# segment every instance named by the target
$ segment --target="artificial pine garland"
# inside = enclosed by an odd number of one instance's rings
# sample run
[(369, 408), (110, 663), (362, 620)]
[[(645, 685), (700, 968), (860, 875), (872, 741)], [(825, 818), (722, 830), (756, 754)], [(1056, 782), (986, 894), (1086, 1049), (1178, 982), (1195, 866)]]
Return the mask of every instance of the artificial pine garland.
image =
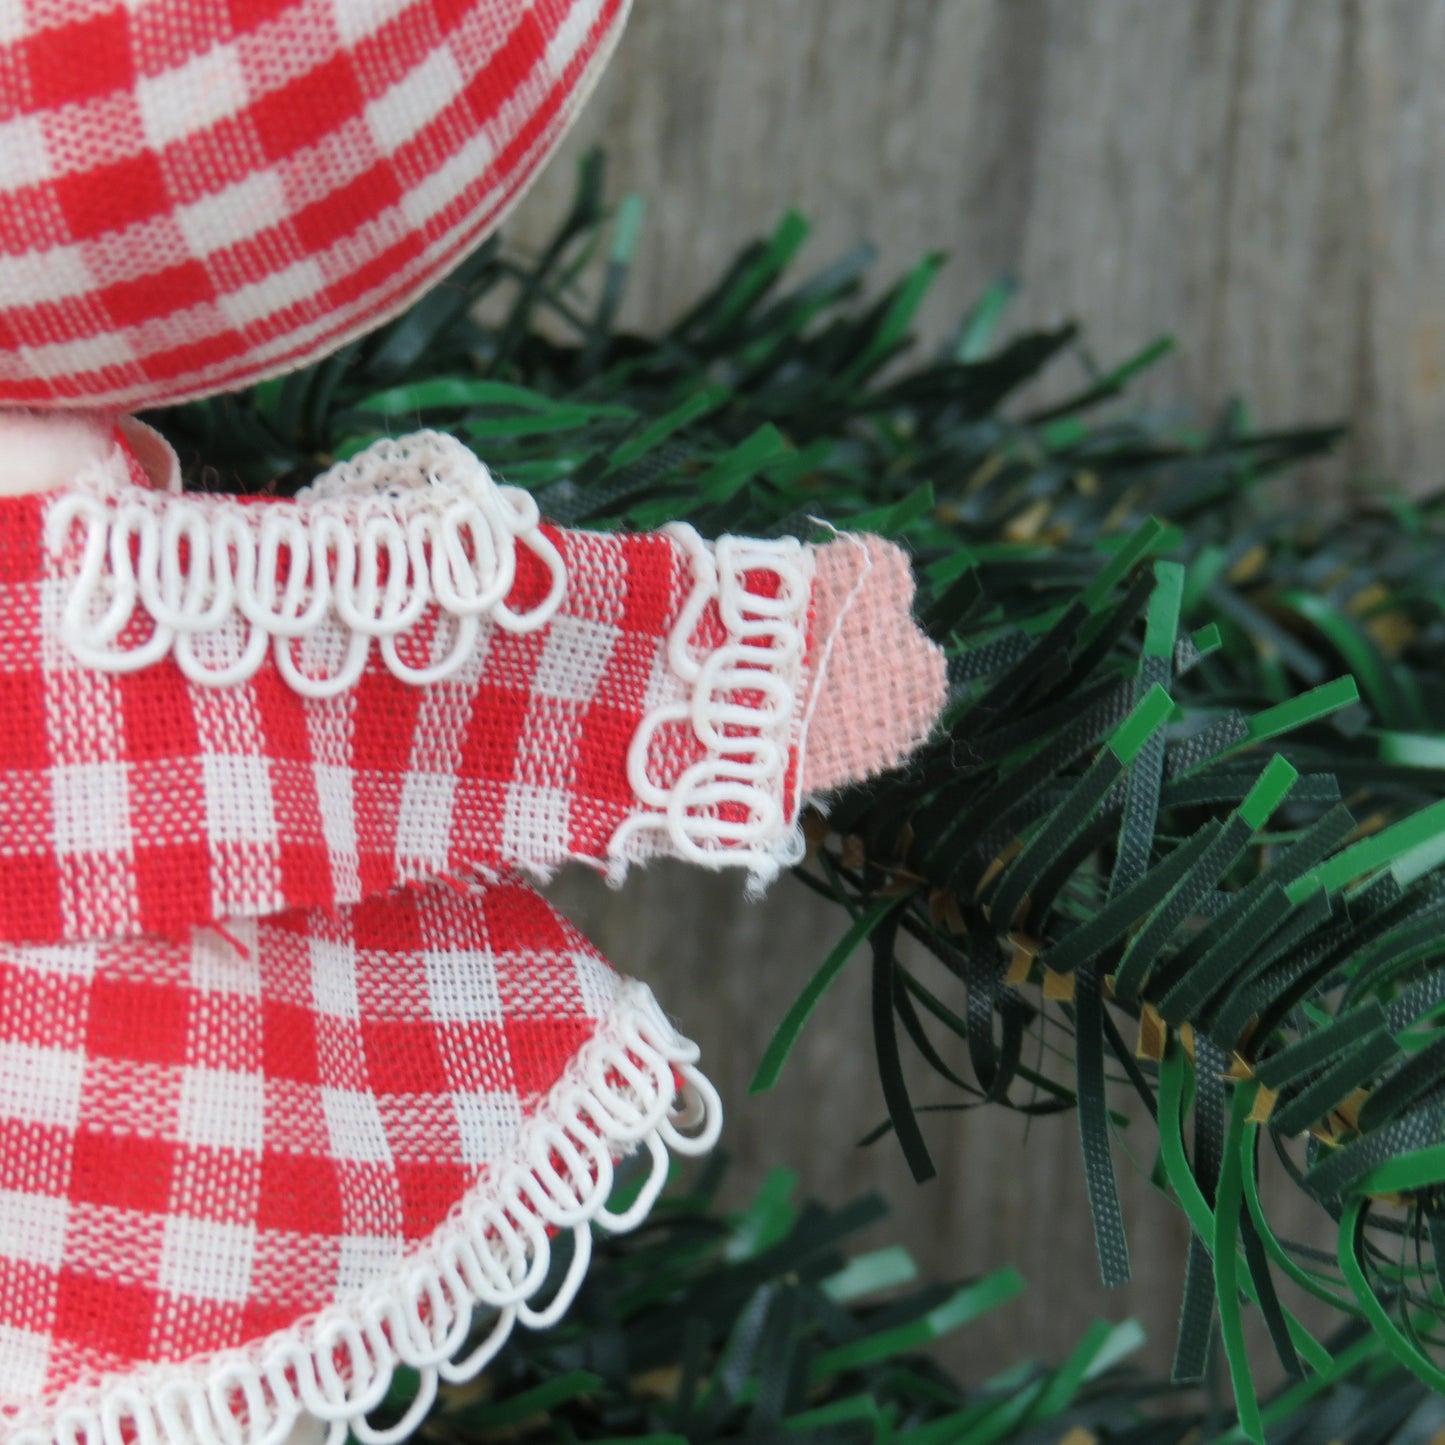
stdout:
[[(1434, 502), (1363, 505), (1329, 522), (1270, 504), (1258, 483), (1329, 446), (1329, 430), (1252, 434), (1236, 409), (1205, 435), (1147, 414), (1104, 411), (1159, 347), (1032, 413), (1014, 398), (1078, 342), (1072, 327), (995, 342), (1007, 289), (989, 291), (938, 357), (907, 362), (908, 330), (939, 263), (931, 257), (874, 303), (859, 299), (870, 256), (861, 250), (798, 285), (783, 280), (807, 228), (791, 216), (663, 335), (637, 339), (614, 329), (638, 221), (631, 203), (608, 226), (597, 161), (586, 163), (574, 210), (540, 259), (523, 263), (494, 241), (405, 316), (310, 370), (152, 417), (189, 458), (226, 458), (234, 473), (195, 481), (243, 489), (304, 478), (382, 434), (432, 425), (457, 434), (563, 524), (640, 528), (683, 517), (705, 533), (805, 534), (812, 514), (907, 541), (917, 560), (924, 622), (949, 653), (954, 694), (939, 738), (905, 770), (849, 794), (813, 826), (814, 857), (798, 877), (848, 911), (846, 937), (817, 968), (759, 1064), (757, 1087), (775, 1083), (812, 1006), (855, 951), (872, 959), (874, 1045), (891, 1128), (917, 1178), (935, 1167), (901, 1063), (914, 1050), (964, 1102), (1077, 1112), (1102, 1271), (1109, 1282), (1128, 1277), (1127, 1231), (1115, 1195), (1109, 1090), (1133, 1088), (1158, 1124), (1159, 1174), (1195, 1227), (1175, 1374), (1198, 1377), (1217, 1321), (1247, 1438), (1266, 1428), (1242, 1337), (1242, 1305), (1260, 1309), (1283, 1366), (1318, 1391), (1350, 1367), (1402, 1365), (1432, 1389), (1445, 1391), (1445, 1195), (1445, 961), (1437, 941), (1445, 911), (1445, 526)], [(1338, 1249), (1324, 1257), (1277, 1238), (1257, 1187), (1260, 1149), (1278, 1151), (1290, 1176), (1333, 1223)], [(1278, 1301), (1281, 1276), (1369, 1329), (1355, 1345), (1319, 1342)], [(956, 980), (948, 997), (932, 993), (897, 956), (905, 934), (938, 957)], [(1044, 1029), (1072, 1055), (1064, 1071), (1036, 1066), (1025, 1043)], [(588, 301), (577, 279), (600, 252), (605, 280)], [(687, 1368), (723, 1370), (712, 1341)]]
[[(723, 1442), (838, 1445), (1239, 1445), (1245, 1440), (1215, 1373), (1209, 1388), (1186, 1396), (1129, 1365), (1144, 1336), (1137, 1323), (1096, 1321), (1056, 1366), (1025, 1358), (988, 1380), (960, 1384), (927, 1355), (929, 1344), (955, 1334), (965, 1343), (1026, 1287), (1023, 1278), (1009, 1266), (958, 1287), (917, 1281), (914, 1262), (898, 1245), (856, 1255), (849, 1247), (854, 1235), (883, 1218), (882, 1201), (867, 1195), (835, 1209), (793, 1202), (790, 1177), (781, 1171), (766, 1181), (749, 1207), (735, 1214), (720, 1212), (713, 1197), (723, 1166), (716, 1158), (691, 1188), (664, 1198), (650, 1222), (634, 1234), (602, 1241), (587, 1281), (562, 1324), (544, 1333), (519, 1332), (482, 1380), (443, 1395), (418, 1438), (441, 1445), (609, 1441), (616, 1445), (719, 1445)], [(1352, 1323), (1335, 1339), (1329, 1370), (1279, 1389), (1261, 1406), (1271, 1445), (1427, 1445), (1445, 1428), (1445, 1402), (1382, 1354), (1368, 1330)], [(398, 1414), (408, 1402), (403, 1386), (388, 1407)]]

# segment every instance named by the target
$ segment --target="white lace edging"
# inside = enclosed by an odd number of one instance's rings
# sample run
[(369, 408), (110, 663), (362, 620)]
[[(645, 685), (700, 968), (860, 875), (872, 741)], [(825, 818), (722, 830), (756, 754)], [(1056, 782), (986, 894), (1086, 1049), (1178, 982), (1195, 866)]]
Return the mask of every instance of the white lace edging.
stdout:
[[(721, 1126), (717, 1093), (694, 1067), (698, 1048), (675, 1032), (644, 985), (626, 982), (610, 1012), (538, 1110), (519, 1130), (513, 1153), (488, 1172), (419, 1251), (364, 1291), (252, 1347), (178, 1365), (146, 1368), (0, 1424), (7, 1445), (279, 1445), (307, 1415), (329, 1427), (330, 1445), (340, 1445), (348, 1430), (367, 1445), (395, 1445), (414, 1430), (435, 1399), (440, 1381), (463, 1382), (477, 1375), (505, 1343), (515, 1323), (541, 1329), (558, 1321), (578, 1291), (590, 1261), (592, 1224), (614, 1233), (634, 1228), (649, 1212), (667, 1177), (668, 1150), (695, 1155), (712, 1147)], [(616, 1158), (641, 1148), (651, 1154), (651, 1171), (639, 1196), (622, 1214), (607, 1210)], [(421, 1387), (403, 1419), (383, 1431), (368, 1422), (402, 1365), (419, 1373)], [(575, 1252), (565, 1278), (545, 1306), (534, 1305), (552, 1264), (551, 1232), (572, 1232)], [(478, 1309), (493, 1312), (486, 1335), (463, 1354)]]
[[(533, 632), (546, 624), (560, 605), (568, 579), (559, 552), (541, 530), (537, 505), (527, 492), (495, 483), (487, 469), (459, 440), (441, 433), (426, 431), (376, 442), (352, 460), (332, 467), (292, 501), (252, 502), (217, 496), (168, 494), (114, 482), (113, 469), (99, 465), (50, 505), (46, 543), (68, 572), (59, 632), (66, 647), (86, 666), (110, 672), (135, 672), (170, 655), (191, 682), (221, 688), (253, 677), (270, 650), (286, 683), (304, 697), (333, 697), (356, 684), (375, 641), (387, 668), (407, 684), (426, 685), (455, 674), (474, 651), (483, 617), (508, 632)], [(532, 609), (516, 613), (504, 601), (515, 581), (518, 543), (539, 557), (552, 579), (546, 597)], [(331, 632), (341, 638), (341, 659), (327, 676), (303, 669), (295, 660), (296, 645)], [(443, 657), (420, 666), (405, 660), (399, 646), (420, 622), (417, 649), (430, 657), (435, 611), (453, 619)], [(121, 640), (138, 619), (150, 629), (141, 642)]]
[[(646, 715), (633, 737), (627, 757), (628, 778), (639, 801), (650, 810), (627, 817), (610, 840), (611, 877), (620, 878), (630, 858), (644, 851), (646, 834), (662, 832), (672, 852), (711, 868), (746, 866), (759, 889), (804, 856), (801, 830), (788, 815), (785, 785), (803, 687), (813, 564), (812, 552), (795, 539), (766, 541), (726, 536), (709, 545), (687, 524), (672, 524), (664, 529), (686, 552), (693, 571), (693, 588), (667, 640), (669, 667), (690, 689), (686, 701), (660, 703)], [(705, 754), (669, 783), (659, 783), (649, 772), (650, 753), (662, 728), (687, 723)], [(715, 601), (728, 640), (698, 659), (692, 640), (705, 609)], [(764, 574), (777, 579), (775, 596), (750, 588), (750, 578)], [(756, 693), (756, 703), (737, 700), (742, 693)]]

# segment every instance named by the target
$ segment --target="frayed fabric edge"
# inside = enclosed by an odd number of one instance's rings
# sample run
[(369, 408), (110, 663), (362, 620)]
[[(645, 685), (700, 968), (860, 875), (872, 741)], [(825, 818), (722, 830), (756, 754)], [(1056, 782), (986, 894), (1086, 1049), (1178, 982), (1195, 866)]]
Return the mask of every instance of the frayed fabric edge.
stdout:
[[(594, 1225), (612, 1234), (633, 1229), (647, 1216), (666, 1180), (669, 1153), (695, 1156), (712, 1148), (722, 1124), (718, 1093), (696, 1069), (697, 1046), (676, 1032), (645, 985), (626, 981), (599, 1027), (516, 1135), (510, 1155), (491, 1167), (428, 1240), (366, 1289), (255, 1345), (177, 1364), (147, 1366), (99, 1384), (67, 1391), (49, 1404), (24, 1407), (0, 1425), (5, 1445), (281, 1445), (307, 1417), (321, 1425), (331, 1445), (340, 1445), (349, 1431), (366, 1445), (395, 1445), (413, 1432), (428, 1412), (441, 1384), (471, 1380), (497, 1355), (517, 1325), (544, 1329), (560, 1320), (586, 1277)], [(648, 1178), (634, 1201), (620, 1214), (607, 1209), (617, 1159), (642, 1149), (651, 1156)], [(401, 1420), (380, 1430), (369, 1422), (402, 1366), (419, 1375), (419, 1392)], [(545, 1305), (538, 1302), (552, 1263), (552, 1235), (571, 1232), (575, 1249), (565, 1277)], [(492, 1316), (483, 1338), (472, 1341), (472, 1321), (479, 1312)]]

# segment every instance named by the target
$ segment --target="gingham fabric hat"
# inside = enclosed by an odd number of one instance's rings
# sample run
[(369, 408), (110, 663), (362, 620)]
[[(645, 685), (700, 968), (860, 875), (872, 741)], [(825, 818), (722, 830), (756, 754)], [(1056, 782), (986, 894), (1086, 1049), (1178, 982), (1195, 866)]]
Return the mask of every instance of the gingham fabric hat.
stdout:
[[(0, 762), (0, 1431), (24, 1442), (272, 1441), (307, 1416), (371, 1439), (370, 1417), (400, 1364), (418, 1371), (423, 1393), (479, 1370), (516, 1322), (544, 1325), (565, 1307), (585, 1268), (590, 1227), (634, 1224), (651, 1202), (667, 1150), (706, 1148), (718, 1125), (716, 1100), (693, 1067), (694, 1054), (640, 985), (624, 983), (527, 883), (576, 858), (613, 873), (663, 852), (766, 879), (799, 855), (801, 799), (897, 762), (927, 731), (943, 697), (943, 659), (910, 622), (911, 581), (901, 553), (876, 539), (705, 543), (684, 526), (645, 536), (596, 536), (547, 527), (526, 495), (498, 486), (459, 442), (432, 433), (380, 444), (287, 503), (181, 495), (165, 446), (134, 429), (98, 435), (96, 459), (63, 490), (0, 500), (0, 725), (12, 741)], [(624, 1218), (605, 1212), (614, 1160), (641, 1147), (652, 1160), (651, 1182)], [(553, 1234), (567, 1228), (577, 1240), (568, 1280), (540, 1306)]]
[(6, 0), (0, 4), (0, 404), (136, 408), (233, 388), (322, 356), (405, 306), (491, 231), (556, 144), (604, 64), (624, 21), (626, 0)]

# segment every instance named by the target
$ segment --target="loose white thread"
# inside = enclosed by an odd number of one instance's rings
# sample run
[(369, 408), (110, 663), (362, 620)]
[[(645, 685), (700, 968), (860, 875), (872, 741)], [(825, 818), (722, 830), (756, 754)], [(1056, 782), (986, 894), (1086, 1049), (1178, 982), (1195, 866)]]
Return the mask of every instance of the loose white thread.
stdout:
[[(511, 1157), (499, 1160), (420, 1250), (371, 1287), (248, 1349), (172, 1366), (155, 1366), (12, 1417), (6, 1445), (278, 1445), (308, 1416), (328, 1427), (327, 1441), (340, 1445), (349, 1431), (367, 1445), (394, 1445), (412, 1432), (435, 1398), (439, 1382), (460, 1383), (475, 1377), (501, 1348), (516, 1324), (543, 1329), (563, 1315), (585, 1276), (594, 1224), (611, 1233), (631, 1230), (648, 1214), (666, 1179), (669, 1150), (689, 1156), (712, 1148), (722, 1124), (718, 1094), (693, 1066), (699, 1050), (675, 1032), (644, 985), (627, 983), (601, 1025), (533, 1116), (520, 1128)], [(607, 1210), (616, 1158), (642, 1148), (650, 1155), (650, 1176), (636, 1200), (622, 1214)], [(368, 1421), (403, 1365), (421, 1376), (416, 1400), (397, 1424), (382, 1430)], [(533, 1307), (551, 1266), (551, 1233), (564, 1230), (572, 1232), (575, 1253), (565, 1279), (545, 1307)], [(463, 1356), (478, 1311), (492, 1315), (485, 1335)]]
[[(845, 599), (817, 656), (810, 687), (810, 695), (798, 730), (797, 763), (800, 777), (806, 776), (808, 743), (814, 715), (822, 695), (829, 666), (836, 642), (842, 634), (846, 618), (865, 589), (874, 566), (867, 544), (855, 534), (844, 534), (831, 524), (817, 519), (810, 519), (828, 528), (837, 540), (845, 540), (861, 554), (862, 566), (858, 577)], [(817, 806), (819, 800), (810, 797), (810, 805)]]
[[(765, 541), (723, 536), (711, 547), (686, 523), (665, 528), (686, 553), (693, 571), (693, 588), (669, 636), (666, 649), (671, 669), (691, 689), (687, 700), (659, 704), (642, 721), (631, 742), (627, 760), (628, 779), (640, 802), (653, 811), (631, 815), (615, 832), (608, 847), (615, 875), (623, 871), (640, 835), (661, 830), (676, 853), (705, 867), (746, 866), (755, 892), (804, 856), (803, 837), (786, 816), (785, 781), (805, 661), (806, 623), (813, 577), (812, 554), (795, 539)], [(649, 774), (649, 755), (660, 728), (687, 723), (705, 754), (669, 783), (659, 783)], [(715, 601), (728, 640), (698, 659), (691, 643), (703, 613)], [(775, 595), (748, 587), (751, 576), (776, 578)], [(756, 694), (757, 701), (739, 702), (741, 693)]]
[[(170, 656), (191, 682), (225, 687), (253, 677), (270, 650), (287, 684), (304, 697), (331, 697), (355, 685), (376, 642), (387, 669), (407, 683), (425, 686), (460, 670), (475, 647), (483, 618), (508, 632), (534, 632), (552, 619), (568, 582), (559, 552), (541, 530), (538, 507), (524, 490), (496, 485), (485, 466), (456, 438), (426, 431), (375, 443), (352, 460), (333, 467), (293, 501), (259, 502), (214, 496), (165, 494), (114, 481), (102, 467), (84, 475), (49, 507), (46, 543), (71, 574), (60, 622), (61, 639), (80, 663), (108, 672), (134, 672)], [(551, 580), (546, 597), (528, 611), (516, 612), (504, 602), (515, 581), (518, 543), (542, 560)], [(299, 665), (295, 651), (307, 645), (328, 660), (329, 670)], [(405, 660), (403, 652), (431, 657), (424, 665)]]

